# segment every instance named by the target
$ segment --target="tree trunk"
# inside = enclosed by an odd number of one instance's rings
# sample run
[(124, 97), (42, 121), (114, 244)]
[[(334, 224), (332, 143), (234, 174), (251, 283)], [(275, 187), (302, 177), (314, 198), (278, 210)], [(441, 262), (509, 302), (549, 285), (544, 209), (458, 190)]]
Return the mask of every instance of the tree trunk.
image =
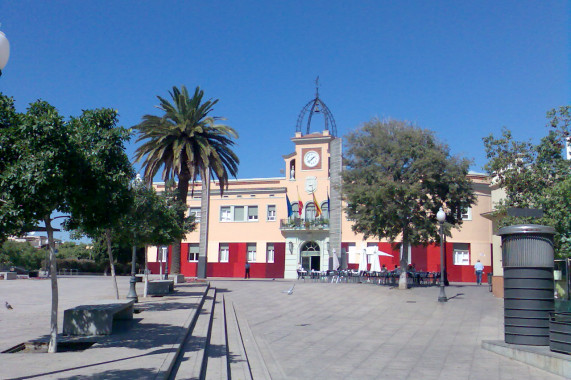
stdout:
[(57, 271), (57, 267), (55, 249), (55, 244), (53, 234), (53, 229), (51, 225), (51, 220), (50, 216), (46, 216), (44, 219), (46, 230), (48, 237), (48, 243), (50, 254), (50, 262), (52, 303), (51, 304), (50, 339), (48, 347), (48, 353), (55, 353), (57, 352), (58, 310), (58, 294)]
[[(183, 209), (187, 209), (187, 200), (189, 183), (190, 177), (186, 169), (179, 174), (177, 189), (178, 192), (177, 197), (177, 201), (181, 202), (185, 206)], [(181, 239), (176, 239), (172, 244), (172, 253), (170, 271), (174, 274), (180, 274), (181, 262)], [(184, 212), (179, 216), (181, 219), (181, 223), (184, 218)], [(168, 259), (168, 254), (167, 256), (167, 261)], [(168, 260), (167, 262), (167, 267), (168, 265)]]
[(401, 271), (399, 279), (399, 289), (404, 290), (408, 289), (407, 279), (408, 257), (409, 247), (408, 236), (408, 232), (405, 230), (403, 230), (402, 243), (402, 251), (400, 261), (400, 267)]
[(197, 278), (207, 278), (207, 263), (208, 241), (209, 219), (209, 209), (210, 187), (210, 171), (207, 167), (201, 174), (202, 181), (201, 194), (201, 209), (200, 224), (198, 268), (197, 271)]
[(116, 299), (119, 299), (119, 294), (116, 276), (113, 256), (112, 249), (111, 233), (110, 229), (106, 229), (105, 234), (106, 238), (108, 255), (109, 259), (110, 266), (112, 278), (113, 283), (116, 297)]

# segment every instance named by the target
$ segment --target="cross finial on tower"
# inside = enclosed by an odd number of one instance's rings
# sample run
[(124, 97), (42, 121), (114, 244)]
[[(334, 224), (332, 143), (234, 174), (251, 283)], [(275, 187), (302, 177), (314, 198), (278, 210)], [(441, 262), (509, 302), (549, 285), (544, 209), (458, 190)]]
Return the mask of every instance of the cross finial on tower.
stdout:
[(319, 96), (319, 77), (318, 75), (315, 81), (316, 85), (316, 98), (320, 97)]

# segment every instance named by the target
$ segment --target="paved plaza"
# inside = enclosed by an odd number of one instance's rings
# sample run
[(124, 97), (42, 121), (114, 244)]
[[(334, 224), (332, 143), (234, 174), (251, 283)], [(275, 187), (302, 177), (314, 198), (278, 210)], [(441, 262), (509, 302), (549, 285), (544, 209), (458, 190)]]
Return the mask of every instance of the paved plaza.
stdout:
[[(452, 298), (446, 303), (437, 303), (438, 288), (415, 288), (404, 291), (368, 284), (339, 284), (278, 280), (262, 280), (208, 279), (226, 300), (231, 302), (254, 336), (264, 362), (272, 379), (509, 379), (562, 379), (560, 377), (482, 349), (481, 340), (503, 340), (503, 301), (492, 296), (487, 287), (468, 284), (446, 287), (447, 296)], [(172, 352), (173, 343), (182, 338), (190, 315), (195, 311), (201, 285), (197, 284), (177, 285), (175, 295), (161, 298), (141, 298), (140, 310), (131, 324), (84, 351), (53, 354), (0, 354), (0, 379), (34, 379), (39, 378), (76, 379), (93, 378), (110, 379), (160, 378), (163, 369), (173, 357)], [(15, 309), (9, 310), (3, 307), (0, 312), (0, 352), (22, 342), (38, 339), (49, 334), (50, 280), (31, 280), (0, 281), (0, 302), (8, 301)], [(60, 310), (59, 328), (61, 333), (63, 310), (88, 301), (114, 298), (111, 277), (78, 277), (59, 278)], [(120, 277), (119, 282), (121, 297), (128, 291), (128, 278)], [(295, 282), (293, 295), (283, 293)], [(143, 288), (139, 282), (136, 289), (141, 296)]]

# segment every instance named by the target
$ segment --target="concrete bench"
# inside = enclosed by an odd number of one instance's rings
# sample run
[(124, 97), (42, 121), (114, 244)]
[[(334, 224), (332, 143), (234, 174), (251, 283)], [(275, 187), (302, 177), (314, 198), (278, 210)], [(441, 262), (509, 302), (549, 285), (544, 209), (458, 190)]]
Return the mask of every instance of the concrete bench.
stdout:
[(15, 272), (0, 272), (0, 277), (4, 279), (5, 280), (16, 280), (17, 278), (17, 273)]
[(108, 335), (112, 333), (113, 320), (125, 320), (133, 318), (133, 310), (134, 300), (107, 300), (85, 305), (81, 305), (64, 311), (63, 332), (64, 335)]
[(174, 290), (174, 280), (154, 280), (147, 283), (147, 295), (163, 295), (172, 293)]

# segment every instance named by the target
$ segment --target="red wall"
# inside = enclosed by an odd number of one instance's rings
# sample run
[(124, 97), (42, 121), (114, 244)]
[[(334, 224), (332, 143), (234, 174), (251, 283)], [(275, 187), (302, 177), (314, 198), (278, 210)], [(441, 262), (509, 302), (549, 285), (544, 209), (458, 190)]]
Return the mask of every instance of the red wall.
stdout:
[[(247, 255), (247, 243), (229, 243), (229, 263), (222, 263), (216, 262), (207, 264), (207, 277), (235, 277), (239, 278), (245, 276), (245, 266)], [(283, 278), (285, 267), (285, 242), (274, 243), (274, 263), (250, 263), (250, 278)]]
[[(207, 264), (207, 277), (229, 277), (240, 278), (244, 276), (247, 253), (247, 243), (229, 243), (229, 263), (216, 262)], [(250, 274), (252, 278), (283, 278), (284, 274), (286, 249), (285, 242), (274, 243), (274, 263), (251, 263)], [(415, 263), (416, 271), (440, 272), (440, 245), (431, 244), (426, 247), (420, 246), (413, 247), (411, 251), (411, 263)], [(476, 282), (476, 278), (473, 265), (467, 265), (463, 266), (453, 265), (453, 243), (445, 243), (446, 268), (449, 282)], [(378, 245), (379, 250), (393, 255), (393, 257), (379, 256), (380, 265), (385, 265), (389, 270), (393, 270), (396, 264), (400, 266), (400, 250), (394, 250), (392, 244), (381, 241)], [(184, 242), (181, 246), (181, 273), (188, 277), (195, 277), (197, 272), (197, 262), (188, 262), (187, 257), (189, 244)], [(159, 262), (148, 262), (148, 269), (154, 274), (160, 273)], [(172, 264), (172, 247), (169, 245), (169, 272), (171, 272)], [(358, 264), (348, 264), (348, 269), (358, 270)], [(491, 266), (484, 266), (484, 273), (491, 272)], [(348, 251), (348, 243), (342, 243), (342, 248)]]
[(383, 264), (387, 267), (387, 269), (390, 271), (394, 269), (396, 264), (400, 266), (400, 250), (394, 250), (392, 244), (384, 242), (380, 242), (378, 245), (378, 250), (393, 255), (392, 257), (384, 256), (379, 256), (381, 268)]
[[(196, 277), (197, 271), (198, 262), (189, 262), (188, 259), (189, 243), (181, 243), (181, 273), (188, 277)], [(171, 247), (169, 247), (169, 252), (171, 251)]]

